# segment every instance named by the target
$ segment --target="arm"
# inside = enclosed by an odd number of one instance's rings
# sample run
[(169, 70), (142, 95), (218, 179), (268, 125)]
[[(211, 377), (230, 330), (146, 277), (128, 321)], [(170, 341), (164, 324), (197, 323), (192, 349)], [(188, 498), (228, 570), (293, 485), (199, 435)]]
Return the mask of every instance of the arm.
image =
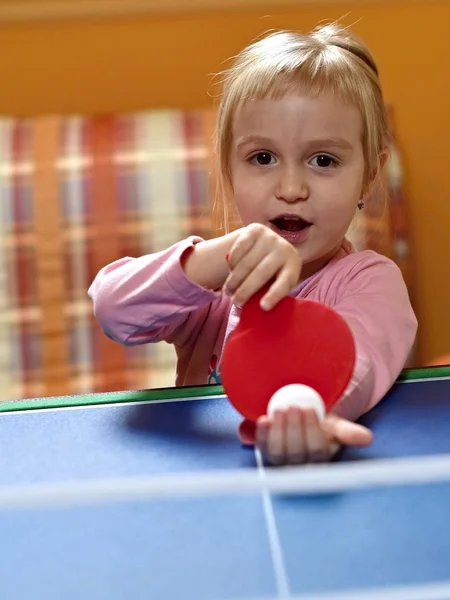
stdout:
[(126, 257), (107, 265), (99, 272), (87, 292), (93, 301), (94, 313), (106, 336), (124, 345), (133, 345), (164, 340), (183, 345), (189, 338), (196, 323), (203, 320), (202, 312), (206, 312), (229, 274), (225, 256), (236, 234), (231, 234), (222, 238), (205, 241), (193, 236), (160, 252), (136, 258)]
[[(373, 439), (370, 430), (354, 422), (363, 414), (379, 402), (396, 380), (405, 363), (415, 338), (417, 322), (409, 301), (407, 290), (400, 272), (394, 263), (373, 253), (367, 253), (363, 256), (357, 255), (338, 263), (344, 272), (332, 274), (332, 282), (325, 281), (323, 301), (330, 305), (346, 320), (353, 332), (355, 340), (357, 360), (352, 379), (345, 393), (322, 423), (313, 409), (297, 409), (281, 411), (273, 417), (262, 416), (255, 427), (256, 442), (267, 459), (273, 464), (315, 462), (329, 460), (341, 446), (368, 446)], [(249, 444), (248, 435), (242, 427), (240, 437)]]
[[(371, 253), (355, 254), (337, 263), (339, 269), (330, 271), (331, 281), (325, 276), (323, 288), (318, 292), (322, 301), (331, 306), (346, 320), (353, 333), (356, 346), (356, 363), (353, 376), (344, 394), (321, 423), (313, 409), (297, 409), (280, 411), (273, 417), (264, 416), (259, 419), (255, 430), (256, 442), (264, 455), (272, 464), (315, 462), (329, 460), (341, 446), (368, 446), (372, 440), (371, 430), (353, 422), (378, 403), (394, 383), (403, 367), (413, 344), (417, 329), (417, 321), (410, 304), (406, 287), (399, 269), (395, 264), (382, 256)], [(247, 436), (242, 428), (241, 438), (248, 443)]]
[(357, 355), (354, 375), (345, 393), (334, 409), (334, 413), (346, 419), (354, 421), (378, 403), (394, 384), (405, 364), (414, 342), (417, 330), (417, 320), (410, 303), (408, 292), (399, 268), (386, 258), (375, 255), (368, 257), (349, 272), (344, 283), (343, 291), (334, 308), (348, 323), (354, 335)]

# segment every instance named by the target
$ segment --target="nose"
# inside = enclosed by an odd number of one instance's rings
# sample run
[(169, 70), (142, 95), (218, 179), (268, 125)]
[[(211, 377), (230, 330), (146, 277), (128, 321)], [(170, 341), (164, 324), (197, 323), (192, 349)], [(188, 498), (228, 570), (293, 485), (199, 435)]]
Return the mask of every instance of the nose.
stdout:
[(276, 195), (279, 200), (289, 203), (293, 203), (308, 199), (309, 195), (309, 187), (307, 184), (305, 176), (302, 170), (297, 166), (293, 167), (287, 168), (280, 172)]

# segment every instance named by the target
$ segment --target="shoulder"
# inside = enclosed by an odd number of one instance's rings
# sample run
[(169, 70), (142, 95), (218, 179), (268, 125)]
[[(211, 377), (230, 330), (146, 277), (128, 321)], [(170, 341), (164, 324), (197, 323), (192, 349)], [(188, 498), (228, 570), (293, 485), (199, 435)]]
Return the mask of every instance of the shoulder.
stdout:
[(303, 295), (312, 297), (329, 304), (333, 304), (342, 297), (355, 294), (386, 294), (391, 297), (399, 295), (403, 296), (407, 295), (407, 290), (401, 270), (393, 260), (372, 250), (356, 251), (349, 242), (345, 241), (333, 259), (318, 273), (305, 286)]
[(356, 250), (352, 244), (345, 239), (339, 250), (329, 264), (327, 269), (348, 272), (363, 270), (370, 268), (386, 269), (391, 270), (400, 271), (396, 263), (391, 259), (372, 250)]
[(352, 280), (365, 281), (380, 277), (385, 277), (398, 279), (403, 281), (403, 277), (400, 269), (396, 263), (391, 259), (372, 250), (355, 251), (343, 255), (337, 260), (329, 265), (329, 270), (325, 269), (324, 276), (334, 276), (345, 280), (348, 282)]

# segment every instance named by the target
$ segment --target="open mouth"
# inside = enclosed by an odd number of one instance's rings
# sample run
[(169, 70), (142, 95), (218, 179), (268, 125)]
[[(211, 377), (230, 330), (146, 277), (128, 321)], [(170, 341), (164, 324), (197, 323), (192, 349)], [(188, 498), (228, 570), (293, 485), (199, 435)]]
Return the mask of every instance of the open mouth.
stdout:
[(312, 224), (297, 216), (280, 216), (270, 222), (281, 232), (294, 233), (300, 232), (308, 227)]
[(280, 215), (280, 216), (270, 221), (271, 228), (279, 235), (292, 244), (298, 245), (306, 241), (309, 236), (310, 229), (312, 224), (300, 217), (295, 215)]

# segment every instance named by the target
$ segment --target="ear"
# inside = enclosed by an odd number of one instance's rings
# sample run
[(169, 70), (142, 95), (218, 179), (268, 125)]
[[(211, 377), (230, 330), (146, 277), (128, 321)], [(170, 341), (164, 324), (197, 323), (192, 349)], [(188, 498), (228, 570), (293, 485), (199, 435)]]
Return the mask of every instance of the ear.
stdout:
[(382, 172), (389, 158), (390, 151), (388, 147), (385, 147), (380, 154), (378, 160), (378, 168), (377, 170), (379, 175)]
[(361, 195), (361, 198), (366, 198), (370, 197), (373, 191), (376, 184), (380, 177), (384, 169), (389, 158), (389, 148), (385, 147), (381, 152), (378, 157), (377, 162), (368, 174), (367, 181), (364, 183)]

